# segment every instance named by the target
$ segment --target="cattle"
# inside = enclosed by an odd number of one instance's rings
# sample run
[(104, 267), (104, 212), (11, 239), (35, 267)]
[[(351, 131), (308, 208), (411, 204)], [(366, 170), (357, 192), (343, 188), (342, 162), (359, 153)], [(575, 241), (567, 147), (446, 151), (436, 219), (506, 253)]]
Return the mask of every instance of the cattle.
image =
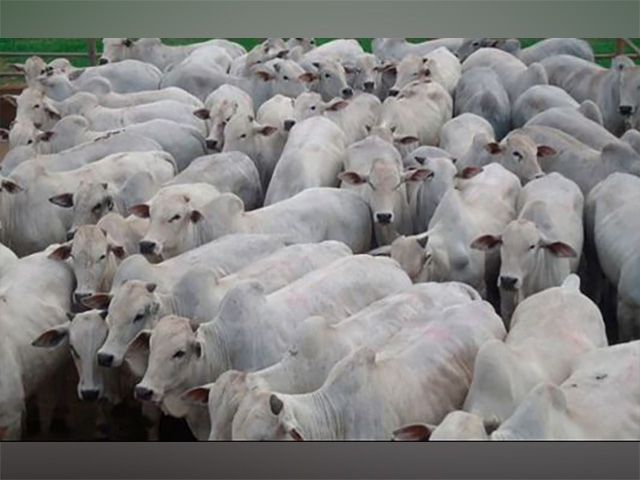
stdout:
[(497, 73), (487, 67), (478, 67), (464, 72), (457, 86), (455, 94), (455, 117), (465, 113), (470, 113), (482, 117), (490, 123), (495, 133), (496, 138), (500, 140), (509, 132), (511, 125), (511, 105), (507, 91), (500, 81)]
[(404, 86), (411, 82), (416, 80), (429, 79), (439, 84), (445, 88), (449, 94), (453, 95), (461, 75), (461, 66), (459, 61), (451, 51), (445, 47), (440, 47), (422, 57), (415, 55), (409, 55), (403, 58), (397, 66), (396, 82), (389, 91), (389, 95), (396, 96)]
[(60, 120), (52, 129), (35, 136), (35, 149), (40, 154), (49, 154), (58, 153), (82, 144), (123, 134), (140, 135), (156, 142), (164, 150), (172, 155), (179, 171), (183, 171), (190, 163), (194, 159), (206, 154), (205, 138), (197, 129), (190, 125), (179, 124), (172, 120), (158, 119), (130, 125), (116, 130), (102, 131), (90, 130), (90, 121), (79, 115), (69, 115)]
[(358, 41), (354, 39), (337, 39), (325, 43), (307, 52), (300, 62), (310, 64), (316, 62), (323, 62), (328, 60), (337, 61), (344, 65), (353, 65), (357, 57), (365, 52)]
[(495, 299), (499, 260), (496, 255), (491, 254), (486, 257), (482, 252), (471, 248), (471, 243), (479, 236), (478, 231), (503, 231), (507, 224), (515, 218), (517, 197), (520, 191), (520, 184), (515, 176), (498, 165), (489, 165), (479, 174), (465, 182), (458, 183), (457, 188), (449, 187), (436, 209), (429, 225), (429, 230), (420, 234), (396, 239), (386, 251), (399, 262), (414, 282), (435, 281), (460, 281), (474, 287), (486, 298)]
[[(295, 326), (311, 315), (323, 315), (334, 324), (383, 297), (401, 291), (410, 285), (410, 280), (393, 261), (360, 255), (339, 259), (328, 266), (312, 272), (270, 295), (265, 294), (259, 282), (248, 280), (237, 286), (227, 294), (216, 317), (210, 322), (201, 324), (194, 333), (186, 319), (175, 316), (164, 317), (152, 331), (140, 333), (132, 349), (150, 347), (149, 366), (143, 380), (136, 388), (136, 395), (139, 399), (163, 404), (165, 408), (174, 409), (173, 416), (184, 416), (189, 406), (179, 397), (186, 389), (215, 380), (223, 372), (230, 369), (250, 369), (261, 368), (277, 362), (285, 350)], [(176, 357), (178, 362), (171, 361), (177, 351), (185, 351)], [(258, 337), (254, 334), (258, 329), (264, 333)], [(176, 363), (183, 365), (175, 369)], [(298, 301), (304, 297), (306, 302)]]
[(263, 194), (258, 171), (255, 165), (247, 155), (237, 151), (228, 152), (202, 156), (197, 158), (183, 171), (167, 182), (167, 186), (172, 185), (196, 183), (207, 183), (218, 189), (222, 193), (234, 193), (243, 200), (247, 209), (252, 210), (262, 205)]
[(595, 121), (583, 112), (583, 106), (587, 109), (593, 108), (593, 111), (598, 112), (597, 106), (589, 101), (585, 101), (578, 109), (568, 108), (552, 108), (541, 113), (535, 116), (528, 121), (525, 126), (545, 126), (557, 129), (573, 137), (577, 140), (596, 150), (602, 150), (606, 145), (617, 142), (619, 139), (609, 132), (603, 127), (601, 122)]
[(636, 129), (630, 129), (625, 132), (625, 134), (619, 139), (629, 144), (639, 155), (640, 153), (640, 132)]
[(19, 258), (7, 247), (0, 242), (0, 280), (4, 277), (11, 267)]
[(250, 390), (259, 387), (283, 393), (307, 393), (321, 387), (333, 366), (341, 359), (362, 346), (378, 347), (382, 345), (404, 328), (424, 324), (438, 317), (440, 310), (450, 305), (469, 303), (480, 298), (475, 291), (466, 285), (454, 283), (444, 284), (429, 283), (416, 285), (400, 293), (379, 300), (339, 323), (332, 325), (322, 317), (311, 317), (303, 322), (295, 331), (287, 351), (279, 362), (267, 368), (253, 372), (241, 372), (233, 370), (224, 373), (213, 383), (190, 390), (183, 396), (188, 400), (208, 406), (212, 427), (209, 440), (231, 440), (232, 420), (242, 400)]
[(16, 107), (16, 121), (31, 122), (36, 129), (47, 129), (53, 126), (61, 117), (60, 112), (52, 100), (46, 97), (41, 90), (34, 88), (26, 88), (18, 95), (3, 95), (3, 99), (7, 100), (11, 104)]
[(601, 111), (605, 127), (618, 137), (625, 131), (625, 119), (634, 114), (638, 110), (637, 87), (640, 83), (640, 68), (636, 66), (625, 67), (626, 63), (622, 60), (614, 61), (610, 69), (606, 69), (595, 64), (582, 59), (564, 55), (560, 55), (546, 59), (541, 62), (549, 77), (549, 83), (562, 88), (579, 102), (590, 100), (595, 101)]
[(284, 200), (289, 199), (310, 188), (319, 187), (338, 187), (338, 175), (344, 166), (345, 154), (347, 143), (346, 138), (341, 128), (329, 119), (321, 116), (309, 118), (295, 125), (290, 132), (286, 145), (273, 171), (265, 197), (265, 206), (274, 205)]
[(558, 287), (550, 288), (529, 297), (520, 303), (514, 312), (506, 340), (487, 342), (480, 350), (476, 360), (473, 379), (462, 409), (481, 416), (486, 424), (499, 425), (512, 414), (528, 392), (541, 382), (548, 382), (558, 385), (568, 378), (576, 363), (582, 355), (597, 348), (604, 347), (608, 345), (602, 315), (595, 304), (579, 291), (580, 280), (574, 273)]
[[(237, 235), (224, 238), (155, 265), (150, 263), (140, 255), (130, 256), (121, 263), (114, 277), (112, 291), (107, 294), (100, 294), (83, 299), (83, 304), (91, 308), (103, 309), (108, 308), (107, 323), (109, 327), (109, 334), (105, 343), (100, 349), (98, 358), (100, 365), (108, 367), (118, 367), (123, 364), (126, 348), (140, 330), (153, 327), (151, 312), (159, 310), (160, 306), (152, 295), (157, 288), (159, 292), (168, 292), (195, 266), (209, 268), (220, 277), (224, 277), (271, 253), (287, 245), (282, 237), (266, 235)], [(133, 318), (127, 316), (132, 307), (138, 307)], [(134, 317), (139, 321), (133, 322)]]
[[(158, 89), (161, 81), (162, 75), (161, 71), (154, 66), (146, 63), (135, 60), (125, 60), (116, 64), (109, 64), (78, 69), (74, 67), (70, 67), (68, 72), (65, 73), (75, 86), (82, 90), (85, 84), (95, 78), (99, 77), (107, 79), (110, 83), (114, 92), (124, 94)], [(55, 71), (48, 71), (45, 75), (55, 74)]]
[(443, 125), (440, 136), (440, 147), (451, 155), (455, 159), (462, 158), (471, 147), (473, 140), (476, 135), (483, 135), (488, 138), (494, 138), (495, 136), (492, 125), (483, 117), (470, 113), (463, 113), (453, 118)]
[[(503, 338), (505, 328), (487, 303), (474, 302), (450, 307), (443, 312), (443, 319), (435, 319), (424, 326), (397, 336), (381, 348), (362, 347), (336, 364), (321, 388), (309, 394), (297, 395), (272, 393), (267, 390), (255, 390), (242, 401), (232, 425), (233, 440), (269, 439), (274, 440), (384, 440), (389, 438), (398, 424), (409, 423), (413, 418), (437, 422), (462, 402), (468, 386), (475, 356), (485, 342)], [(403, 385), (406, 392), (401, 396), (396, 394)], [(438, 389), (432, 387), (437, 378)], [(414, 387), (406, 390), (407, 382)], [(443, 376), (441, 368), (446, 369), (447, 374)]]
[(8, 145), (10, 150), (14, 149), (21, 146), (27, 146), (32, 147), (38, 136), (42, 133), (31, 120), (24, 118), (23, 119), (17, 118), (12, 124), (10, 130), (2, 129), (2, 141), (8, 141)]
[(26, 162), (13, 171), (9, 179), (3, 181), (3, 187), (7, 187), (7, 182), (11, 182), (8, 188), (3, 188), (3, 208), (7, 208), (7, 212), (2, 212), (3, 234), (5, 243), (20, 256), (42, 250), (52, 243), (66, 241), (67, 232), (73, 223), (72, 212), (67, 209), (72, 206), (73, 196), (81, 181), (95, 182), (99, 179), (119, 186), (136, 172), (151, 171), (159, 177), (167, 179), (173, 176), (175, 167), (166, 152), (151, 152), (149, 153), (128, 153), (114, 154), (75, 170), (64, 172), (49, 171), (42, 165), (36, 162)]
[(295, 99), (280, 94), (276, 94), (262, 105), (256, 114), (256, 119), (259, 124), (272, 126), (277, 128), (277, 141), (274, 146), (275, 151), (282, 151), (288, 138), (288, 133), (291, 129), (293, 125)]
[(640, 202), (640, 178), (624, 173), (613, 173), (591, 190), (586, 201), (586, 214), (587, 234), (595, 256), (591, 261), (599, 265), (606, 278), (617, 289), (617, 307), (618, 337), (623, 341), (640, 338), (640, 297), (638, 293), (638, 281), (640, 256), (636, 247), (640, 234), (637, 222), (632, 219), (637, 218)]
[(20, 440), (26, 401), (35, 394), (42, 385), (64, 366), (68, 358), (64, 351), (52, 355), (31, 347), (31, 343), (42, 331), (63, 324), (67, 321), (66, 313), (70, 311), (70, 302), (73, 285), (73, 273), (67, 265), (48, 259), (45, 252), (41, 252), (18, 260), (0, 282), (0, 323), (3, 333), (0, 339), (0, 356), (3, 367), (0, 384), (0, 437), (4, 440)]
[(327, 102), (323, 102), (319, 94), (313, 93), (302, 93), (295, 101), (293, 116), (294, 121), (299, 122), (307, 118), (319, 115), (325, 116), (341, 127), (346, 137), (347, 145), (353, 144), (368, 135), (369, 128), (379, 123), (381, 112), (381, 103), (373, 94), (361, 93), (348, 100), (337, 99)]
[(288, 57), (291, 50), (287, 50), (285, 42), (280, 38), (267, 38), (261, 43), (255, 46), (248, 52), (234, 59), (230, 68), (229, 73), (236, 76), (243, 77), (247, 77), (251, 76), (253, 67), (259, 64), (265, 63), (276, 58), (284, 58)]
[[(230, 193), (222, 194), (209, 203), (203, 211), (204, 224), (201, 229), (206, 229), (208, 240), (234, 233), (260, 233), (284, 235), (294, 243), (306, 243), (333, 240), (341, 241), (346, 244), (356, 253), (369, 251), (372, 230), (369, 207), (356, 193), (334, 188), (309, 188), (288, 199), (254, 211), (246, 212), (241, 199)], [(194, 234), (185, 245), (197, 245), (199, 241)]]
[(355, 90), (377, 95), (380, 99), (386, 97), (383, 87), (382, 78), (383, 65), (375, 55), (368, 53), (363, 53), (357, 57), (354, 65), (350, 84)]
[(441, 85), (430, 81), (425, 82), (417, 81), (406, 85), (397, 96), (388, 97), (383, 103), (381, 119), (379, 126), (389, 130), (393, 137), (394, 143), (403, 157), (419, 145), (438, 145), (440, 140), (440, 130), (445, 123), (452, 118), (453, 104), (451, 97)]
[(403, 38), (376, 38), (372, 43), (373, 52), (382, 62), (398, 62), (408, 55), (412, 54), (420, 56), (424, 56), (440, 47), (446, 47), (452, 52), (457, 52), (463, 42), (464, 38), (439, 38), (415, 44), (410, 42)]
[(421, 168), (404, 171), (401, 158), (394, 146), (376, 136), (371, 136), (350, 146), (346, 151), (345, 171), (339, 174), (338, 178), (342, 181), (342, 188), (352, 189), (366, 201), (369, 207), (375, 228), (375, 236), (379, 245), (386, 245), (390, 243), (400, 234), (412, 234), (413, 226), (407, 198), (406, 183), (422, 181), (429, 174), (428, 170)]
[(157, 119), (171, 120), (182, 124), (191, 126), (198, 130), (201, 134), (206, 135), (206, 126), (203, 121), (193, 115), (193, 108), (175, 100), (164, 100), (146, 104), (115, 108), (108, 108), (100, 105), (96, 96), (86, 92), (81, 92), (68, 99), (56, 105), (64, 115), (80, 115), (89, 120), (91, 128), (100, 131), (112, 130)]
[(491, 47), (500, 49), (512, 54), (528, 65), (539, 62), (545, 58), (563, 54), (570, 55), (593, 62), (594, 60), (594, 54), (589, 44), (585, 41), (581, 39), (571, 38), (550, 38), (542, 40), (522, 50), (519, 39), (508, 39), (504, 40), (500, 39), (480, 38), (465, 38), (460, 48), (457, 52), (460, 61), (464, 61), (467, 57), (480, 48)]
[(335, 60), (327, 59), (313, 61), (313, 70), (307, 74), (312, 81), (311, 89), (319, 93), (324, 101), (329, 101), (337, 97), (350, 98), (353, 94), (353, 90), (347, 83), (347, 74), (342, 64)]
[(551, 85), (535, 85), (528, 89), (521, 95), (517, 99), (512, 106), (512, 127), (519, 128), (523, 126), (530, 120), (537, 115), (552, 108), (579, 108), (580, 104), (561, 88)]
[(559, 286), (569, 274), (577, 271), (584, 239), (583, 216), (584, 196), (576, 184), (557, 173), (552, 173), (528, 183), (521, 191), (518, 200), (518, 218), (511, 222), (501, 234), (482, 236), (473, 241), (472, 247), (484, 250), (496, 247), (500, 248), (501, 264), (499, 282), (501, 301), (501, 315), (507, 322), (513, 310), (522, 300), (536, 293), (549, 288)]
[(462, 74), (474, 68), (480, 68), (485, 67), (490, 69), (495, 72), (499, 81), (505, 88), (509, 96), (511, 103), (515, 103), (519, 96), (531, 87), (537, 85), (545, 85), (549, 83), (548, 77), (544, 67), (539, 63), (534, 63), (528, 66), (515, 57), (501, 50), (493, 48), (482, 48), (468, 57), (462, 64)]
[(128, 59), (137, 60), (151, 64), (163, 71), (172, 65), (178, 64), (196, 50), (205, 47), (213, 46), (224, 49), (233, 59), (246, 53), (246, 51), (240, 44), (223, 39), (216, 39), (183, 46), (170, 46), (162, 43), (161, 38), (140, 38), (136, 40), (125, 38), (103, 38), (104, 51), (100, 59), (100, 64), (121, 62)]

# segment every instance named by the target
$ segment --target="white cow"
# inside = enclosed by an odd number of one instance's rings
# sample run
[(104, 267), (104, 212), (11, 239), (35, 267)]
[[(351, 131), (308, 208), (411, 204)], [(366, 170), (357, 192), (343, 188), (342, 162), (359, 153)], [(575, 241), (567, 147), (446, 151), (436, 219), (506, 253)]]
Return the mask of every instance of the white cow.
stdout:
[(560, 285), (569, 274), (577, 271), (584, 241), (583, 212), (584, 196), (576, 184), (557, 173), (552, 173), (528, 183), (521, 191), (518, 200), (518, 218), (511, 222), (501, 234), (481, 236), (473, 241), (472, 247), (485, 250), (495, 247), (500, 247), (501, 265), (499, 282), (503, 320), (508, 321), (513, 311), (522, 300), (543, 290)]
[(422, 181), (430, 173), (425, 168), (404, 170), (401, 158), (395, 147), (377, 136), (370, 136), (365, 139), (352, 145), (347, 149), (344, 167), (345, 171), (338, 176), (342, 182), (342, 188), (352, 189), (366, 201), (370, 208), (378, 245), (386, 245), (390, 243), (400, 234), (411, 234), (413, 230), (411, 213), (409, 208), (406, 183)]
[(576, 275), (570, 275), (560, 287), (554, 287), (535, 294), (521, 302), (514, 313), (506, 340), (488, 342), (480, 351), (476, 360), (473, 380), (462, 410), (481, 416), (487, 425), (499, 425), (512, 414), (528, 392), (541, 382), (548, 382), (558, 385), (568, 378), (578, 359), (591, 350), (607, 346), (607, 340), (602, 316), (596, 305), (579, 291), (580, 281)]
[(565, 54), (570, 55), (587, 60), (591, 62), (595, 61), (593, 52), (588, 42), (584, 40), (575, 38), (549, 38), (539, 41), (528, 47), (522, 49), (519, 40), (514, 38), (504, 39), (478, 38), (465, 38), (460, 48), (457, 53), (461, 61), (464, 61), (467, 57), (480, 48), (489, 47), (498, 48), (512, 54), (521, 60), (527, 65), (538, 62), (548, 57)]
[[(133, 255), (122, 262), (114, 277), (112, 293), (95, 295), (84, 299), (83, 303), (91, 308), (103, 309), (108, 308), (109, 312), (106, 320), (109, 327), (109, 334), (98, 355), (98, 361), (102, 366), (115, 367), (122, 365), (127, 346), (143, 328), (151, 328), (152, 313), (161, 307), (152, 294), (158, 289), (158, 292), (168, 292), (195, 266), (211, 269), (220, 278), (227, 276), (259, 259), (269, 255), (286, 246), (284, 240), (276, 236), (262, 235), (236, 235), (226, 237), (155, 265), (150, 264), (142, 255)], [(132, 319), (129, 315), (132, 309), (135, 313)]]
[(411, 54), (423, 56), (443, 46), (447, 48), (452, 52), (457, 52), (463, 42), (464, 38), (440, 38), (427, 41), (420, 43), (412, 43), (403, 38), (375, 38), (372, 43), (373, 53), (384, 62), (398, 62), (408, 55)]
[(619, 338), (624, 341), (640, 337), (640, 295), (638, 291), (638, 285), (640, 273), (640, 256), (637, 246), (640, 236), (640, 229), (637, 221), (640, 203), (640, 179), (632, 175), (621, 173), (614, 173), (591, 190), (586, 202), (586, 217), (587, 233), (597, 255), (598, 262), (607, 279), (617, 290), (617, 314), (619, 333)]
[(0, 280), (4, 277), (11, 267), (19, 258), (7, 247), (0, 242)]
[(479, 295), (468, 286), (454, 283), (444, 284), (429, 283), (416, 285), (400, 293), (386, 297), (373, 303), (364, 309), (333, 326), (322, 317), (311, 317), (303, 322), (295, 331), (287, 351), (279, 362), (267, 368), (253, 372), (242, 372), (231, 370), (222, 374), (215, 383), (193, 389), (185, 394), (186, 399), (208, 406), (212, 426), (210, 440), (231, 440), (231, 429), (233, 418), (241, 402), (250, 390), (258, 387), (284, 393), (307, 393), (321, 387), (333, 366), (341, 359), (363, 346), (379, 347), (404, 328), (427, 323), (439, 315), (441, 309), (450, 305), (467, 303), (480, 299)]
[(530, 88), (520, 95), (514, 103), (512, 107), (512, 127), (519, 128), (523, 126), (533, 117), (551, 108), (579, 108), (580, 104), (563, 89), (552, 85), (535, 85)]
[(450, 95), (453, 95), (461, 76), (461, 67), (460, 62), (452, 52), (445, 47), (440, 47), (421, 57), (416, 55), (409, 55), (403, 58), (397, 66), (397, 73), (395, 85), (389, 90), (389, 95), (396, 96), (404, 86), (415, 80), (428, 79), (438, 83), (446, 89)]
[(320, 187), (338, 187), (338, 175), (343, 168), (344, 164), (347, 141), (342, 129), (332, 121), (322, 116), (307, 119), (295, 125), (289, 133), (289, 137), (280, 158), (275, 166), (265, 197), (265, 206), (273, 205), (284, 200), (289, 199), (309, 188)]
[(440, 136), (440, 142), (439, 146), (450, 154), (453, 158), (458, 159), (464, 157), (472, 146), (473, 140), (476, 135), (483, 135), (487, 138), (495, 138), (494, 130), (491, 124), (484, 118), (472, 113), (463, 113), (453, 118), (443, 125)]
[(100, 131), (112, 130), (157, 119), (171, 120), (177, 123), (192, 126), (205, 136), (207, 132), (206, 126), (202, 120), (193, 115), (193, 108), (183, 103), (172, 100), (163, 100), (152, 103), (126, 107), (110, 108), (100, 105), (96, 96), (87, 92), (81, 92), (62, 102), (58, 102), (57, 106), (64, 116), (69, 115), (80, 115), (89, 120), (92, 129)]
[[(130, 93), (151, 90), (158, 90), (162, 76), (162, 72), (156, 67), (147, 63), (135, 60), (125, 60), (116, 64), (110, 64), (78, 69), (69, 65), (67, 75), (74, 85), (78, 87), (82, 90), (84, 86), (94, 78), (99, 77), (106, 78), (111, 84), (113, 91), (119, 93)], [(55, 70), (48, 70), (45, 75), (51, 75), (55, 74)]]
[(438, 422), (448, 413), (459, 408), (469, 387), (475, 356), (486, 341), (503, 339), (505, 333), (503, 325), (488, 303), (475, 302), (449, 307), (442, 313), (442, 318), (433, 320), (425, 326), (405, 331), (377, 350), (364, 346), (335, 365), (323, 386), (314, 392), (300, 395), (276, 394), (260, 389), (252, 391), (242, 402), (232, 423), (232, 438), (240, 440), (387, 440), (398, 425), (418, 420)]
[[(194, 333), (186, 319), (174, 316), (164, 317), (152, 331), (141, 332), (132, 346), (134, 350), (150, 346), (149, 367), (142, 382), (135, 388), (138, 399), (160, 403), (174, 416), (184, 416), (191, 407), (180, 398), (185, 390), (217, 379), (219, 375), (230, 369), (257, 369), (273, 364), (281, 358), (296, 326), (311, 315), (324, 315), (330, 322), (335, 323), (362, 309), (376, 300), (398, 292), (410, 286), (410, 281), (394, 261), (362, 255), (356, 255), (337, 260), (328, 266), (312, 272), (270, 295), (265, 295), (259, 282), (247, 281), (237, 286), (227, 294), (216, 317), (212, 321), (200, 325)], [(207, 438), (209, 432), (207, 428), (202, 437)]]
[(0, 282), (0, 325), (3, 333), (0, 337), (0, 361), (3, 366), (0, 376), (0, 438), (6, 440), (19, 440), (26, 402), (47, 381), (63, 366), (68, 357), (63, 351), (53, 355), (31, 347), (31, 343), (42, 331), (64, 323), (67, 319), (66, 313), (70, 311), (70, 302), (73, 285), (73, 273), (67, 265), (48, 259), (45, 253), (38, 253), (18, 260)]

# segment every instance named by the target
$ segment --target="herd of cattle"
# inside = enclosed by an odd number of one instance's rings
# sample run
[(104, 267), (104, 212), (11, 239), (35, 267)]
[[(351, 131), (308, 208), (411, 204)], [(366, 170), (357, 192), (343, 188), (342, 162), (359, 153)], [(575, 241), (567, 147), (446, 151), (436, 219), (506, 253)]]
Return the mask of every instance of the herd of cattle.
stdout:
[(77, 69), (65, 58), (46, 63), (36, 56), (17, 66), (28, 84), (18, 96), (7, 96), (18, 112), (10, 129), (1, 132), (10, 149), (0, 165), (0, 439), (20, 439), (38, 414), (36, 398), (48, 395), (55, 404), (53, 421), (64, 421), (64, 380), (77, 369), (79, 399), (97, 402), (96, 435), (108, 439), (112, 407), (125, 401), (137, 405), (147, 422), (149, 439), (157, 439), (161, 415), (184, 418), (195, 438), (225, 440), (640, 439), (640, 69), (626, 56), (615, 57), (609, 69), (597, 65), (588, 42), (555, 37), (521, 49), (518, 40), (444, 38), (414, 44), (399, 38), (375, 38), (368, 54), (355, 39), (339, 39), (317, 46), (312, 38), (267, 39), (249, 51), (224, 38), (186, 46), (166, 46), (158, 38), (106, 39), (99, 66)]

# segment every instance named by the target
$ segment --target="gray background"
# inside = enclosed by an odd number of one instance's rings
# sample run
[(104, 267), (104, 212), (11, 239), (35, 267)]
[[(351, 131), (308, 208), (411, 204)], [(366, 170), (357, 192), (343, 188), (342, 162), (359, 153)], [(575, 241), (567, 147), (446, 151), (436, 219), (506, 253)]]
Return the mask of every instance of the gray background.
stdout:
[[(297, 0), (202, 0), (198, 1), (154, 0), (121, 1), (0, 0), (0, 37), (94, 37), (112, 36), (211, 37), (266, 37), (275, 36), (364, 37), (397, 35), (405, 37), (474, 36), (519, 37), (640, 37), (640, 0), (408, 0)], [(189, 444), (9, 443), (0, 444), (0, 479), (80, 479), (143, 478), (147, 479), (262, 478), (441, 478), (510, 479), (517, 478), (640, 479), (640, 446), (636, 443), (474, 443), (422, 444), (357, 442), (293, 444), (250, 443)]]

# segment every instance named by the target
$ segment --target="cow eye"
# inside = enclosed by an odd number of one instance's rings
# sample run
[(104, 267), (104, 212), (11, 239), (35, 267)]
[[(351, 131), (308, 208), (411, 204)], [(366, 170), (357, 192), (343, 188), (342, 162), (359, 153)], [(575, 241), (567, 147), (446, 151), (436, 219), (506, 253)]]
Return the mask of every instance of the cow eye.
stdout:
[(247, 136), (246, 132), (245, 134), (243, 134), (239, 137), (243, 139), (247, 137)]
[(138, 313), (134, 318), (134, 323), (138, 322), (144, 319), (145, 313), (144, 315), (144, 311), (143, 313)]
[(521, 159), (522, 161), (523, 156), (520, 152), (516, 151), (514, 153), (513, 151), (513, 156), (520, 161)]
[(536, 247), (536, 245), (532, 245), (528, 248), (531, 250), (535, 249)]
[(33, 143), (33, 140), (31, 139), (29, 139), (27, 143), (29, 145)]
[(101, 261), (105, 259), (106, 259), (106, 254), (102, 254), (99, 258), (98, 260)]
[(173, 356), (174, 359), (178, 359), (184, 357), (186, 353), (182, 350), (178, 350), (180, 351), (175, 352)]
[(326, 77), (324, 78), (330, 78), (330, 74), (328, 73), (327, 72), (324, 76)]
[(40, 108), (40, 104), (36, 104), (35, 103), (34, 108), (38, 109), (36, 108)]
[(310, 107), (312, 111), (313, 109), (315, 111), (316, 110), (316, 106), (314, 105)]
[(479, 46), (479, 42), (476, 41), (472, 43), (472, 46)]
[(283, 79), (286, 81), (290, 80), (289, 79), (289, 77), (287, 76), (283, 76)]
[(182, 217), (178, 214), (175, 215), (168, 220), (169, 223), (179, 220)]
[(98, 204), (95, 205), (92, 209), (93, 212), (97, 212), (101, 210), (102, 206), (99, 202)]

